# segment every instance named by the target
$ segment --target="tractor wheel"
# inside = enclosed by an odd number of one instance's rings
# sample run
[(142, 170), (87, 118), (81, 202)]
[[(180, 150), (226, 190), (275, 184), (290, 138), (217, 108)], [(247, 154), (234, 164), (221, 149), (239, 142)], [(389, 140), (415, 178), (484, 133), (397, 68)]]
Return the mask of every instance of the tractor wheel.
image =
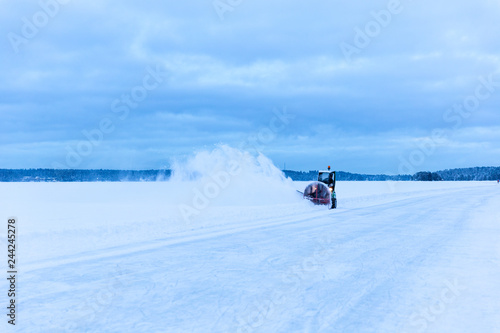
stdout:
[(337, 198), (333, 199), (332, 204), (330, 209), (336, 209), (337, 207), (337, 199), (335, 199)]

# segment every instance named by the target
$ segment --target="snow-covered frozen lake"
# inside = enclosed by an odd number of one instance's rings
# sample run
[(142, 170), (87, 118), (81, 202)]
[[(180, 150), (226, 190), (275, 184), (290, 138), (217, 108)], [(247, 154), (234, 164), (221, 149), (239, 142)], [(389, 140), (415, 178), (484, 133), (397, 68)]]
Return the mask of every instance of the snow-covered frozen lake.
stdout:
[[(18, 251), (19, 269), (17, 332), (493, 332), (500, 332), (500, 185), (490, 182), (337, 182), (338, 210), (330, 210), (304, 202), (294, 190), (304, 188), (307, 182), (267, 181), (259, 187), (257, 179), (247, 179), (240, 184), (217, 190), (207, 202), (194, 202), (196, 194), (206, 190), (200, 182), (178, 181), (147, 183), (0, 183), (2, 221), (13, 215), (19, 219)], [(0, 229), (1, 248), (6, 248), (6, 227)], [(0, 284), (1, 295), (9, 288), (3, 278)], [(12, 331), (4, 318), (2, 332)]]

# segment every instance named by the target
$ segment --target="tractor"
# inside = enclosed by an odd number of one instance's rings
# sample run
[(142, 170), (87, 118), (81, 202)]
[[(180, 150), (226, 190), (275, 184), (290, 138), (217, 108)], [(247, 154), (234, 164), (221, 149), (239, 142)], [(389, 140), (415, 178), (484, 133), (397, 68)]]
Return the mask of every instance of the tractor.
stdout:
[(336, 181), (336, 172), (331, 170), (330, 166), (328, 166), (328, 170), (318, 172), (318, 180), (312, 183), (307, 186), (303, 193), (303, 197), (318, 205), (330, 205), (330, 209), (334, 209), (337, 208), (337, 202), (335, 189)]

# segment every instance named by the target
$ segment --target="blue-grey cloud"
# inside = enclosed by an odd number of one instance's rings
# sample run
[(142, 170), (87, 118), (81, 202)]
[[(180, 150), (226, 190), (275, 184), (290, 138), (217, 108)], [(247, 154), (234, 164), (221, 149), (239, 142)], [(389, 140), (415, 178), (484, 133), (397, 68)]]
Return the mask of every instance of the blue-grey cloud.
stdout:
[[(244, 1), (223, 14), (223, 21), (213, 5), (216, 1), (167, 3), (158, 1), (105, 1), (86, 3), (67, 0), (42, 0), (20, 3), (3, 1), (0, 16), (0, 44), (2, 57), (0, 83), (0, 167), (47, 167), (65, 163), (69, 149), (73, 149), (106, 119), (114, 128), (75, 166), (87, 168), (154, 168), (167, 166), (169, 158), (219, 143), (237, 146), (266, 127), (273, 116), (272, 110), (285, 108), (296, 117), (268, 143), (258, 146), (277, 163), (300, 169), (313, 169), (327, 163), (337, 163), (340, 169), (362, 172), (398, 172), (402, 158), (406, 160), (435, 129), (444, 129), (447, 135), (415, 169), (430, 169), (481, 164), (498, 164), (498, 137), (494, 134), (500, 124), (500, 45), (495, 27), (500, 10), (499, 2), (484, 0), (475, 2), (390, 0), (365, 3), (326, 2)], [(149, 72), (161, 70), (162, 81), (132, 108), (123, 97), (140, 91)], [(474, 107), (464, 108), (478, 94), (482, 96)], [(345, 45), (355, 48), (356, 52), (346, 56)], [(127, 114), (117, 111), (127, 107)]]

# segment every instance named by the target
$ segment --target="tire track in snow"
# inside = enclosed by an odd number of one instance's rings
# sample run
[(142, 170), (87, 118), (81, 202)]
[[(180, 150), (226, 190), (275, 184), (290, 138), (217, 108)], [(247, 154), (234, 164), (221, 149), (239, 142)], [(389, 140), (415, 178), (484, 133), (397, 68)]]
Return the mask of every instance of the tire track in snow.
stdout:
[[(357, 284), (365, 285), (363, 289), (354, 291), (348, 303), (340, 309), (332, 309), (330, 315), (326, 316), (319, 332), (330, 331), (333, 327), (340, 331), (348, 331), (350, 327), (360, 328), (359, 321), (363, 320), (368, 323), (372, 320), (379, 321), (389, 312), (398, 310), (388, 306), (395, 298), (390, 296), (394, 286), (411, 285), (407, 282), (412, 280), (424, 264), (428, 264), (429, 257), (435, 257), (434, 261), (439, 260), (445, 246), (461, 235), (460, 230), (471, 213), (469, 208), (481, 202), (489, 193), (482, 193), (483, 195), (471, 195), (469, 200), (465, 199), (458, 205), (450, 202), (449, 198), (457, 194), (471, 193), (471, 189), (451, 192), (444, 196), (442, 194), (421, 200), (413, 208), (420, 208), (418, 214), (414, 216), (408, 215), (411, 211), (401, 214), (407, 217), (406, 221), (400, 218), (395, 224), (400, 224), (402, 220), (406, 225), (413, 226), (409, 231), (404, 229), (389, 233), (384, 230), (379, 234), (393, 236), (384, 240), (386, 249), (374, 246), (373, 250), (359, 253), (359, 258), (371, 258), (375, 263), (371, 268), (367, 268), (368, 275), (358, 278)], [(371, 310), (367, 304), (374, 304), (370, 299), (383, 299), (383, 310)], [(387, 267), (387, 263), (395, 260), (390, 258), (392, 252), (391, 248), (401, 248), (396, 264), (391, 267)], [(418, 227), (421, 220), (425, 221), (421, 226), (428, 228), (430, 223), (437, 223), (436, 227), (431, 229), (426, 233), (419, 233)], [(363, 313), (363, 317), (350, 318), (350, 312)], [(403, 236), (406, 243), (402, 248), (399, 236)], [(375, 252), (380, 259), (370, 257), (370, 252)], [(380, 272), (379, 276), (371, 276), (374, 271)], [(398, 211), (404, 212), (404, 206), (400, 206)], [(380, 235), (375, 235), (373, 240), (380, 239)], [(369, 331), (370, 325), (362, 326)], [(412, 234), (420, 237), (409, 238)], [(476, 190), (484, 192), (484, 188)], [(388, 296), (382, 297), (383, 293)], [(359, 310), (364, 307), (364, 311)], [(376, 306), (381, 307), (380, 303)]]
[[(452, 191), (445, 197), (442, 193), (426, 198), (420, 199), (416, 202), (414, 198), (402, 200), (398, 200), (397, 204), (382, 204), (386, 208), (374, 207), (357, 210), (361, 213), (341, 222), (337, 221), (342, 215), (331, 216), (335, 221), (335, 230), (354, 224), (355, 228), (348, 229), (348, 233), (335, 239), (339, 243), (334, 246), (340, 257), (347, 257), (355, 262), (368, 262), (346, 277), (344, 284), (348, 286), (353, 283), (351, 278), (357, 274), (356, 280), (364, 286), (361, 291), (355, 290), (348, 296), (350, 300), (341, 307), (333, 310), (331, 315), (326, 318), (324, 329), (347, 316), (350, 311), (372, 294), (382, 291), (389, 293), (391, 284), (396, 280), (400, 281), (406, 276), (411, 276), (418, 267), (418, 261), (426, 258), (441, 247), (452, 238), (444, 239), (448, 227), (459, 228), (467, 216), (468, 205), (462, 205), (450, 215), (448, 211), (443, 212), (442, 208), (449, 204), (450, 197), (454, 197), (457, 193), (464, 193), (465, 191)], [(434, 222), (438, 222), (447, 217), (453, 217), (449, 225), (437, 226), (428, 230), (406, 246), (407, 253), (400, 260), (403, 264), (397, 264), (387, 269), (384, 262), (370, 257), (370, 253), (378, 253), (378, 257), (390, 262), (393, 256), (391, 248), (397, 246), (401, 247), (401, 240), (413, 233), (418, 234), (419, 226), (426, 227)], [(387, 215), (386, 223), (377, 223), (368, 218), (373, 217), (378, 219), (380, 215)], [(310, 232), (314, 230), (325, 231), (326, 224), (309, 228)], [(468, 203), (475, 204), (482, 200), (472, 196)], [(328, 312), (327, 308), (332, 305), (327, 303), (319, 312)], [(378, 272), (378, 276), (365, 276), (374, 271)], [(408, 269), (408, 263), (416, 264), (416, 268)], [(281, 327), (272, 329), (285, 330), (288, 328)], [(421, 222), (430, 216), (431, 221)], [(368, 222), (359, 223), (362, 219), (368, 219)], [(370, 244), (378, 244), (381, 248), (374, 247)], [(438, 249), (429, 253), (428, 249)], [(294, 232), (298, 230), (287, 230), (287, 232)], [(318, 327), (311, 323), (310, 327)]]
[[(53, 258), (34, 263), (24, 265), (23, 270), (26, 272), (44, 268), (50, 268), (80, 262), (97, 260), (128, 255), (141, 252), (154, 250), (166, 246), (176, 245), (189, 242), (202, 241), (207, 239), (256, 230), (270, 230), (288, 225), (304, 224), (303, 229), (307, 230), (316, 226), (311, 225), (311, 220), (318, 220), (321, 218), (330, 216), (336, 220), (339, 220), (346, 215), (357, 213), (361, 216), (371, 216), (385, 212), (396, 208), (403, 209), (414, 204), (415, 198), (410, 196), (410, 198), (400, 199), (372, 206), (357, 208), (350, 210), (343, 209), (319, 211), (315, 210), (308, 210), (301, 214), (261, 220), (252, 224), (242, 226), (216, 227), (178, 233), (172, 237), (161, 239), (152, 240), (150, 244), (144, 245), (141, 241), (141, 245), (135, 244), (113, 248), (100, 249), (94, 252), (74, 255), (67, 257)], [(442, 192), (423, 198), (419, 196), (418, 199), (432, 201), (432, 199), (442, 197)], [(457, 192), (470, 191), (470, 187), (466, 189), (452, 189), (453, 193)], [(321, 228), (322, 224), (316, 227)]]
[[(379, 289), (384, 290), (391, 286), (390, 279), (397, 275), (396, 281), (405, 280), (405, 275), (400, 271), (387, 270), (372, 280), (367, 275), (384, 265), (382, 259), (387, 257), (384, 249), (374, 248), (369, 252), (370, 244), (384, 244), (387, 249), (399, 243), (399, 237), (406, 236), (418, 229), (420, 219), (428, 215), (443, 214), (439, 209), (448, 203), (456, 194), (470, 193), (471, 189), (461, 191), (451, 191), (446, 195), (439, 193), (423, 199), (408, 198), (378, 205), (352, 210), (324, 211), (311, 210), (299, 215), (261, 220), (249, 226), (240, 226), (197, 231), (195, 235), (180, 236), (157, 241), (149, 247), (135, 246), (129, 249), (117, 248), (104, 255), (90, 255), (70, 257), (54, 262), (52, 266), (42, 263), (37, 267), (31, 266), (32, 277), (37, 270), (56, 267), (62, 276), (71, 275), (75, 269), (82, 271), (96, 271), (89, 268), (96, 268), (119, 258), (126, 260), (149, 253), (158, 256), (162, 255), (168, 247), (192, 245), (198, 242), (205, 243), (225, 239), (239, 235), (245, 235), (249, 238), (258, 233), (257, 240), (261, 242), (267, 241), (276, 234), (286, 234), (292, 239), (299, 239), (303, 237), (318, 238), (326, 232), (342, 232), (332, 239), (338, 242), (335, 249), (339, 251), (339, 255), (361, 263), (372, 262), (371, 266), (365, 264), (352, 273), (337, 280), (345, 283), (337, 288), (345, 287), (344, 296), (349, 299), (338, 311), (327, 298), (318, 307), (318, 315), (310, 320), (309, 327), (324, 327), (319, 324), (328, 323), (349, 326), (351, 321), (341, 322), (355, 308)], [(165, 267), (156, 265), (152, 267), (145, 267), (135, 271), (130, 271), (122, 276), (135, 286), (145, 276), (154, 276), (159, 282)], [(415, 240), (413, 244), (415, 257), (407, 256), (401, 268), (405, 269), (409, 260), (426, 259), (430, 253), (423, 251), (430, 242), (419, 244)], [(92, 276), (87, 281), (72, 287), (72, 292), (83, 291), (87, 288), (93, 288), (106, 280)], [(357, 280), (362, 288), (358, 291), (353, 291), (350, 278), (357, 273)], [(395, 227), (400, 227), (399, 233), (390, 239), (384, 239), (384, 235), (392, 235)], [(454, 216), (463, 215), (466, 205), (454, 212)], [(156, 284), (152, 287), (138, 292), (150, 293), (157, 288)], [(36, 298), (49, 298), (50, 293), (36, 295)], [(442, 234), (442, 230), (438, 228), (431, 230), (436, 234)], [(380, 216), (384, 216), (386, 223), (380, 223)], [(304, 257), (295, 257), (293, 261), (301, 261)], [(405, 272), (411, 276), (414, 272)], [(258, 239), (262, 236), (268, 239)], [(332, 326), (326, 326), (325, 331)], [(418, 214), (412, 215), (416, 210)], [(276, 269), (280, 268), (279, 263)]]

